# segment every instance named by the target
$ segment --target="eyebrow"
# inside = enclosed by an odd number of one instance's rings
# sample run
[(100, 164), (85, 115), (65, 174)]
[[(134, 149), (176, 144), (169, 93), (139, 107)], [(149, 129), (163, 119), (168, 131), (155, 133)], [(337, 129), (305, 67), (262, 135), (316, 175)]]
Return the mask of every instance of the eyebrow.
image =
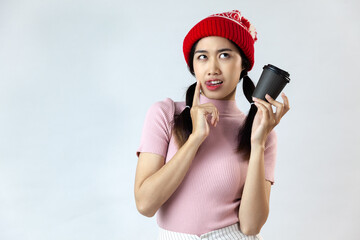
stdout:
[[(233, 50), (228, 48), (225, 48), (217, 50), (218, 53), (226, 51), (233, 51)], [(196, 50), (194, 54), (199, 53), (208, 53), (208, 51), (204, 50), (197, 50), (197, 52)]]

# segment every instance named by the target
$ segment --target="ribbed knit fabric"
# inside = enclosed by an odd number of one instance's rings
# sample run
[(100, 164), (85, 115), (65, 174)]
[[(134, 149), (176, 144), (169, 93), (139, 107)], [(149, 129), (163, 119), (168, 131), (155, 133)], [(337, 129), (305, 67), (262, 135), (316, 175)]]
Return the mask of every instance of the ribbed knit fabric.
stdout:
[[(200, 147), (185, 177), (180, 185), (170, 198), (162, 206), (157, 213), (157, 222), (161, 228), (171, 231), (199, 235), (234, 224), (238, 222), (238, 212), (247, 172), (248, 164), (235, 150), (237, 146), (237, 136), (240, 128), (244, 122), (246, 115), (239, 110), (234, 100), (219, 100), (209, 99), (201, 93), (200, 103), (212, 102), (218, 109), (220, 114), (218, 123), (215, 128), (210, 124), (210, 133)], [(172, 122), (175, 114), (180, 114), (185, 107), (185, 102), (175, 102), (168, 97), (164, 100), (157, 102), (149, 108), (145, 120), (140, 145), (136, 152), (137, 156), (142, 152), (150, 152), (164, 156), (166, 164), (171, 159), (178, 149), (172, 134)], [(265, 168), (265, 178), (273, 183), (276, 158), (277, 141), (276, 134), (273, 130), (266, 141), (264, 160)]]

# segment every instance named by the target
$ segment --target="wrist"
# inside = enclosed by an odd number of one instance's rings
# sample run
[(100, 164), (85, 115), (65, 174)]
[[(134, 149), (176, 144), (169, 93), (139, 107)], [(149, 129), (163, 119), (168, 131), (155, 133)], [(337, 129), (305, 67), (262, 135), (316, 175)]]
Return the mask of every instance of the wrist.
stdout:
[(256, 161), (254, 162), (261, 161), (263, 162), (264, 160), (265, 146), (261, 144), (253, 144), (251, 145), (250, 160), (252, 161)]
[(192, 133), (192, 134), (189, 135), (188, 141), (195, 145), (196, 145), (200, 146), (205, 139), (201, 136), (196, 135)]
[(251, 146), (261, 146), (265, 147), (266, 138), (268, 137), (263, 137), (259, 138), (259, 137), (257, 138), (251, 138)]
[(251, 150), (265, 150), (265, 142), (253, 141), (251, 141)]

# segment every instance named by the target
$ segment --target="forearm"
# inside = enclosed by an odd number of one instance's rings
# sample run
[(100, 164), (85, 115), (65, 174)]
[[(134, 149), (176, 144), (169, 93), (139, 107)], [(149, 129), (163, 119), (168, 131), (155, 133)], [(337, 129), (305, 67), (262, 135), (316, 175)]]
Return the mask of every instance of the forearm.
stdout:
[(240, 206), (239, 211), (239, 218), (241, 230), (246, 234), (250, 235), (254, 235), (260, 232), (261, 227), (265, 224), (269, 211), (269, 199), (267, 199), (265, 184), (264, 156), (265, 145), (255, 144), (251, 146), (251, 151), (248, 169)]
[(149, 217), (153, 216), (162, 205), (166, 202), (179, 186), (183, 180), (195, 156), (197, 151), (200, 146), (202, 141), (192, 135), (190, 135), (188, 139), (185, 143), (176, 153), (171, 160), (167, 163), (158, 171), (150, 177), (145, 180), (139, 189), (138, 194), (138, 198), (141, 203), (144, 214)]

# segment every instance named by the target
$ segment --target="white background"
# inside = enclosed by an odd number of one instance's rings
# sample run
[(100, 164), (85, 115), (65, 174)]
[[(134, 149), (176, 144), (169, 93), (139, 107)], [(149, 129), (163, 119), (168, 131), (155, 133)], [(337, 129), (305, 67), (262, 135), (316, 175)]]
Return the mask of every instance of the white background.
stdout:
[[(258, 40), (255, 44), (255, 66), (249, 74), (256, 84), (264, 65), (270, 63), (290, 72), (291, 81), (283, 91), (289, 96), (291, 109), (276, 128), (278, 135), (278, 156), (276, 168), (276, 182), (272, 189), (269, 218), (262, 230), (263, 239), (356, 239), (360, 233), (360, 180), (359, 127), (360, 117), (359, 96), (360, 18), (358, 14), (360, 8), (358, 0), (248, 1), (142, 1), (90, 0), (72, 1), (68, 0), (28, 1), (0, 0), (0, 240), (113, 239), (155, 239), (158, 230), (155, 218), (146, 218), (136, 211), (133, 189), (137, 158), (135, 153), (139, 144), (145, 113), (152, 103), (169, 97), (176, 101), (184, 101), (186, 88), (196, 80), (188, 72), (182, 53), (182, 41), (192, 26), (210, 14), (237, 9), (257, 28)], [(236, 97), (239, 108), (247, 113), (249, 105), (243, 95), (240, 83)]]

